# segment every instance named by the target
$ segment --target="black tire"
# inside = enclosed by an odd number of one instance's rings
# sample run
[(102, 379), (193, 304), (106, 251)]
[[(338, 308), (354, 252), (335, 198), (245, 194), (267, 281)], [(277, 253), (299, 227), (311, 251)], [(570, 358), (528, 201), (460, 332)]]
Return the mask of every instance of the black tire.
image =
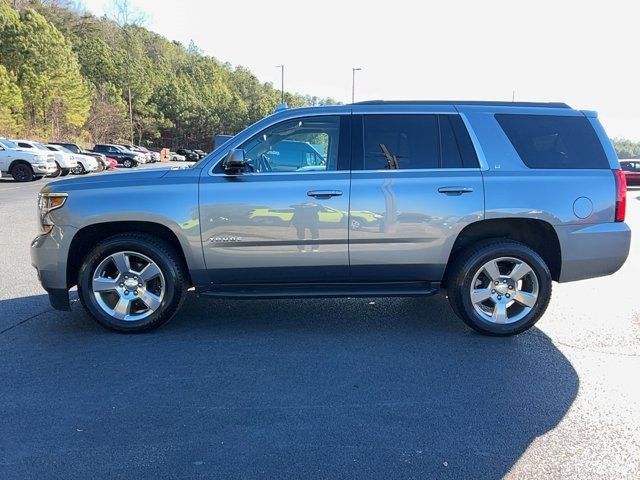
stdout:
[(11, 169), (10, 173), (16, 182), (29, 182), (34, 180), (35, 178), (34, 172), (29, 164), (21, 162), (14, 165)]
[[(78, 293), (82, 304), (87, 311), (97, 322), (105, 327), (115, 331), (136, 333), (153, 330), (169, 321), (179, 309), (184, 301), (188, 287), (188, 280), (187, 271), (179, 255), (172, 246), (160, 239), (151, 235), (135, 233), (115, 235), (99, 243), (84, 259), (78, 278)], [(114, 253), (125, 251), (142, 254), (153, 260), (160, 269), (165, 280), (165, 293), (159, 307), (149, 316), (141, 320), (120, 320), (111, 316), (100, 307), (93, 293), (92, 286), (93, 277), (96, 269), (105, 258)]]
[(76, 175), (81, 175), (86, 173), (86, 171), (82, 163), (78, 162), (76, 168), (75, 166), (72, 170), (72, 173)]
[[(514, 241), (494, 239), (482, 242), (457, 254), (447, 279), (447, 288), (450, 303), (455, 313), (470, 327), (482, 334), (493, 336), (509, 336), (523, 332), (532, 327), (543, 315), (550, 301), (552, 289), (552, 279), (548, 267), (540, 255), (526, 245)], [(537, 299), (535, 303), (527, 314), (512, 323), (495, 323), (484, 318), (477, 312), (471, 300), (471, 284), (475, 276), (487, 262), (502, 257), (510, 257), (526, 262), (535, 275), (538, 283)], [(519, 308), (520, 304), (511, 303)]]
[(122, 164), (124, 168), (131, 168), (135, 165), (133, 165), (133, 161), (130, 159), (124, 159)]
[(70, 171), (70, 169), (62, 169), (60, 175), (61, 177), (65, 177), (65, 176), (69, 175)]
[(55, 178), (60, 176), (62, 172), (62, 169), (58, 163), (56, 161), (56, 171), (51, 174), (48, 175), (48, 177)]

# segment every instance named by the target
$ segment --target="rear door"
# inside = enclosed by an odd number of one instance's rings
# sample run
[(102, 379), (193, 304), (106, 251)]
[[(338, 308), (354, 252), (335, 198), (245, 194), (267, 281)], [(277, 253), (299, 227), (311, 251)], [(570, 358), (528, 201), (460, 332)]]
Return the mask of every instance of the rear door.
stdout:
[(451, 248), (459, 232), (469, 223), (482, 219), (484, 214), (483, 180), (477, 157), (462, 118), (452, 108), (451, 112), (396, 114), (375, 113), (353, 116), (353, 164), (350, 212), (350, 258), (352, 278), (357, 281), (440, 281), (446, 265)]

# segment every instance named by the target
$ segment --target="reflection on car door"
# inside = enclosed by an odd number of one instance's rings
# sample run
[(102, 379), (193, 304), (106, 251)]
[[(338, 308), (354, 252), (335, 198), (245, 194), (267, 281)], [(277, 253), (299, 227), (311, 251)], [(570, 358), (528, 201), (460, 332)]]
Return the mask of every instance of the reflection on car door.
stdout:
[(443, 108), (441, 112), (430, 114), (397, 115), (373, 114), (354, 116), (352, 121), (354, 136), (352, 184), (350, 210), (350, 256), (352, 279), (359, 281), (375, 280), (400, 281), (440, 280), (448, 259), (448, 253), (458, 233), (469, 223), (484, 216), (483, 180), (473, 146), (460, 116)]
[[(347, 222), (326, 221), (325, 208), (341, 212), (345, 220), (348, 214), (349, 204), (350, 117), (346, 116), (301, 117), (274, 125), (242, 144), (249, 167), (239, 174), (225, 174), (219, 165), (200, 179), (200, 213), (201, 231), (205, 260), (211, 281), (217, 284), (263, 282), (310, 282), (347, 280), (349, 275)], [(301, 165), (299, 152), (291, 150), (296, 156), (296, 163), (285, 154), (285, 148), (278, 150), (280, 142), (301, 142), (320, 145), (323, 161), (321, 165)]]

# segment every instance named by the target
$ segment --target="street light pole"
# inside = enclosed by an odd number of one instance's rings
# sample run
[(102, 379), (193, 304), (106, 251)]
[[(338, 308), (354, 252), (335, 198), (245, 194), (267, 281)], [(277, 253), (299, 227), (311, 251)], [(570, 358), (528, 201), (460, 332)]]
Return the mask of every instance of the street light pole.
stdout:
[(355, 103), (355, 77), (356, 71), (359, 71), (363, 69), (360, 67), (353, 67), (352, 70), (352, 103)]
[(280, 68), (281, 70), (281, 103), (283, 104), (285, 103), (284, 92), (284, 65), (277, 65), (276, 68)]

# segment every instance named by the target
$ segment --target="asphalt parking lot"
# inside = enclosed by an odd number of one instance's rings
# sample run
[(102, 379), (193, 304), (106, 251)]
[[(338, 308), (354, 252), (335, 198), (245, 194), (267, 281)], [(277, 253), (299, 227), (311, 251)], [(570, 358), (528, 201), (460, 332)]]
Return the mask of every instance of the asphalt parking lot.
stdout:
[[(29, 243), (36, 233), (36, 194), (45, 181), (21, 185), (5, 178), (0, 179), (0, 479), (29, 478), (383, 478), (640, 478), (640, 242), (635, 234), (629, 259), (621, 271), (609, 277), (555, 286), (551, 306), (536, 328), (515, 338), (487, 338), (474, 334), (455, 317), (444, 298), (237, 301), (200, 298), (192, 293), (180, 315), (159, 331), (142, 335), (112, 334), (92, 322), (77, 303), (69, 313), (52, 310), (30, 264)], [(634, 232), (640, 232), (640, 189), (629, 190), (627, 218)]]

